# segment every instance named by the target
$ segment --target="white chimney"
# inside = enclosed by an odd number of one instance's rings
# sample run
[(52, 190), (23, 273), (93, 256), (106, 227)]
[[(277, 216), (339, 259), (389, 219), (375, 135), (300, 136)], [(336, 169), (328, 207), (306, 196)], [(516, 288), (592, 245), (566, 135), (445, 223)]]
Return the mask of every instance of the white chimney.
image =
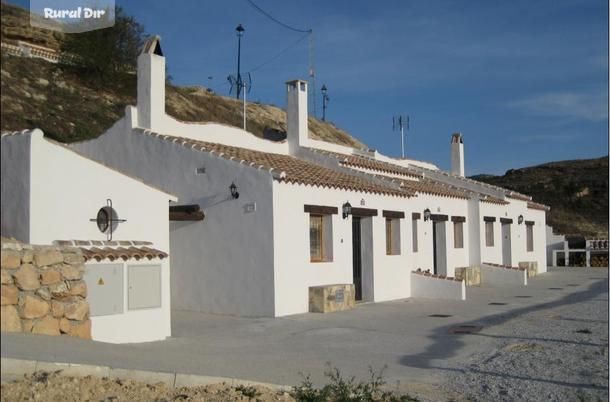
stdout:
[(146, 41), (141, 53), (138, 57), (137, 62), (137, 114), (139, 127), (154, 130), (164, 118), (165, 114), (165, 59), (161, 50), (160, 41), (160, 36), (153, 36)]
[(308, 141), (308, 118), (307, 105), (308, 101), (307, 90), (307, 82), (300, 80), (294, 80), (286, 83), (287, 97), (287, 139), (289, 147), (289, 152), (292, 156), (297, 154), (300, 146), (306, 146)]
[(464, 167), (464, 148), (463, 139), (461, 133), (453, 133), (451, 140), (451, 174), (459, 176), (464, 177), (465, 172)]

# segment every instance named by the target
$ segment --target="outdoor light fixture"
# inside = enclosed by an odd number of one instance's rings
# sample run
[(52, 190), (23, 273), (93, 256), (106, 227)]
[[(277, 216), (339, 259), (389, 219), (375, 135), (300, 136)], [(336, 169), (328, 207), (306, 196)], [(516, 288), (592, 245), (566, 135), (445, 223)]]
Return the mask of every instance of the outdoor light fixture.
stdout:
[(424, 221), (426, 221), (430, 220), (431, 214), (431, 213), (430, 209), (426, 208), (424, 211)]
[(342, 215), (343, 219), (347, 219), (347, 218), (352, 212), (352, 207), (350, 203), (348, 202), (347, 202), (342, 205)]
[(239, 192), (236, 190), (238, 189), (234, 182), (229, 186), (231, 197), (234, 199), (238, 199), (239, 197)]
[(107, 235), (107, 240), (112, 240), (112, 236), (117, 227), (118, 223), (122, 223), (127, 221), (124, 219), (119, 219), (117, 214), (113, 207), (112, 199), (107, 199), (107, 205), (99, 210), (95, 218), (90, 219), (91, 222), (95, 222), (99, 230), (103, 233)]
[(521, 225), (523, 223), (524, 219), (523, 215), (519, 215), (518, 220), (518, 224)]

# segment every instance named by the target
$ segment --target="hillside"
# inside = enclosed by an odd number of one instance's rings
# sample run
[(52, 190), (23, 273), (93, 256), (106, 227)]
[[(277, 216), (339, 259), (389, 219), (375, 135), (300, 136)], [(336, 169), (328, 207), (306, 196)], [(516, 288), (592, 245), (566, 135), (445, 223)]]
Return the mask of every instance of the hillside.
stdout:
[[(136, 78), (134, 74), (126, 74), (119, 80), (101, 88), (94, 87), (85, 80), (56, 65), (42, 60), (12, 56), (4, 53), (1, 57), (2, 91), (0, 126), (2, 130), (20, 130), (39, 127), (50, 137), (63, 142), (70, 142), (92, 138), (101, 134), (123, 115), (125, 106), (136, 103)], [(201, 87), (182, 87), (168, 84), (166, 90), (166, 109), (168, 114), (180, 120), (191, 122), (218, 122), (238, 127), (242, 127), (242, 104), (235, 99), (214, 94)], [(58, 50), (64, 34), (30, 27), (28, 12), (22, 8), (2, 2), (1, 42), (12, 43), (21, 40)], [(248, 103), (248, 130), (260, 137), (286, 132), (285, 111), (277, 107), (258, 103)], [(361, 148), (366, 148), (364, 144), (330, 123), (309, 118), (310, 137), (329, 142)]]
[(547, 223), (553, 227), (557, 233), (566, 234), (581, 234), (593, 237), (608, 237), (608, 195), (608, 156), (599, 158), (582, 160), (572, 160), (548, 163), (532, 167), (508, 170), (503, 176), (485, 175), (472, 176), (473, 179), (514, 190), (532, 196), (534, 200), (550, 206), (551, 210), (547, 218)]

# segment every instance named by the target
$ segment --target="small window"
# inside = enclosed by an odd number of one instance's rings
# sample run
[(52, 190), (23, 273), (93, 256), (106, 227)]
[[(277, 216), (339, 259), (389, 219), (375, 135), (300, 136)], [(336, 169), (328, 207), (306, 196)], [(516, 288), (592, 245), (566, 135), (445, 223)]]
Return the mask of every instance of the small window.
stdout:
[(332, 215), (326, 215), (310, 214), (310, 258), (311, 262), (323, 262), (332, 261)]
[(534, 251), (533, 236), (533, 224), (526, 224), (526, 240), (527, 252), (531, 252)]
[(485, 223), (485, 230), (486, 246), (489, 247), (493, 247), (494, 245), (494, 230), (493, 232), (494, 227), (493, 222), (488, 221), (486, 222)]
[(454, 248), (463, 248), (464, 246), (463, 229), (463, 222), (454, 222)]
[(412, 219), (412, 243), (413, 253), (418, 252), (418, 219)]
[(386, 237), (386, 255), (400, 255), (400, 219), (387, 218), (385, 219)]

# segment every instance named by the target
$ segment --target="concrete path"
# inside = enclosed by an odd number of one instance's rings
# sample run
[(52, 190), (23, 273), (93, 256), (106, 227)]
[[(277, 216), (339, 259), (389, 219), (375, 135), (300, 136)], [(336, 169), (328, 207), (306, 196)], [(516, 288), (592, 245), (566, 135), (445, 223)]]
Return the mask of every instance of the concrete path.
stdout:
[[(282, 318), (244, 318), (177, 311), (173, 312), (173, 336), (165, 341), (142, 344), (114, 345), (75, 339), (3, 333), (1, 340), (1, 357), (52, 362), (66, 362), (162, 372), (185, 373), (245, 379), (276, 384), (296, 385), (302, 380), (301, 373), (310, 375), (315, 382), (322, 381), (327, 362), (340, 369), (342, 373), (364, 379), (370, 366), (377, 370), (385, 367), (384, 376), (390, 385), (398, 385), (401, 389), (426, 390), (443, 381), (445, 371), (476, 352), (492, 346), (498, 336), (486, 336), (486, 328), (500, 325), (522, 314), (595, 298), (608, 300), (608, 269), (554, 269), (529, 281), (527, 286), (484, 286), (467, 288), (467, 301), (449, 301), (412, 299), (383, 303), (358, 305), (355, 310), (329, 314), (306, 314)], [(458, 325), (478, 325), (484, 328), (476, 335), (450, 335), (447, 330)]]

